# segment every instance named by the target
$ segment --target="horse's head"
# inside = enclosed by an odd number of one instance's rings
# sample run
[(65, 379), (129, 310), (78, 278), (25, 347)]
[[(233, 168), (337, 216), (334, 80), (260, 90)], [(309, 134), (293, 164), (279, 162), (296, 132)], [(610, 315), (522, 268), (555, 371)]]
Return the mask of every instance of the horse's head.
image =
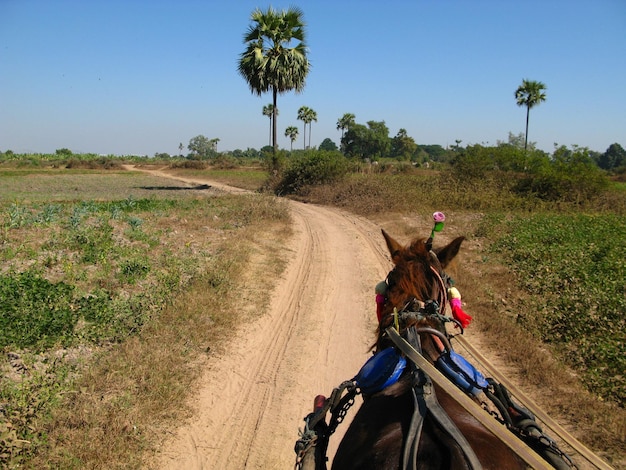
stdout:
[[(394, 311), (401, 312), (407, 310), (415, 311), (422, 307), (430, 301), (435, 301), (443, 313), (447, 300), (448, 279), (444, 270), (456, 256), (465, 237), (458, 237), (445, 246), (432, 249), (432, 239), (420, 238), (414, 239), (408, 246), (403, 246), (383, 230), (382, 232), (389, 250), (394, 267), (387, 276), (385, 297), (381, 312), (377, 345), (380, 349), (381, 337), (385, 329), (394, 323)], [(410, 325), (401, 325), (405, 327)]]

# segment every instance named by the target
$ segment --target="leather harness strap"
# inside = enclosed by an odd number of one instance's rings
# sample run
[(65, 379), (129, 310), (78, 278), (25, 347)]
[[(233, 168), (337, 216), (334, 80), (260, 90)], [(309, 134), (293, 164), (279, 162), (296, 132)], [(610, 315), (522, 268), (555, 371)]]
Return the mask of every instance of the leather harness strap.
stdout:
[[(392, 327), (388, 327), (385, 331), (394, 344), (420, 369), (444, 390), (485, 427), (535, 470), (553, 470), (553, 467), (540, 457), (523, 442), (507, 430), (491, 416), (470, 398), (463, 393), (428, 361)], [(481, 469), (480, 465), (474, 468)]]
[[(412, 361), (413, 366), (414, 382), (412, 393), (414, 404), (414, 410), (405, 445), (403, 457), (403, 470), (416, 469), (418, 449), (423, 425), (426, 414), (428, 413), (454, 441), (458, 443), (469, 465), (469, 470), (481, 470), (482, 466), (467, 440), (439, 403), (430, 377)], [(420, 338), (414, 327), (407, 329), (408, 344), (417, 351), (421, 351)]]

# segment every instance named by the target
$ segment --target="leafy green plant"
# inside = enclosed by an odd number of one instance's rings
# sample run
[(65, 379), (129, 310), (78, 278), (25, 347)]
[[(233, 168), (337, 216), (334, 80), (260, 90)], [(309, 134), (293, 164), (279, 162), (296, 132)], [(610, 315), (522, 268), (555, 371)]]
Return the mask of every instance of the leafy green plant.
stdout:
[(54, 361), (43, 371), (33, 370), (18, 383), (5, 380), (0, 381), (0, 402), (3, 406), (0, 410), (0, 468), (21, 468), (41, 445), (45, 445), (46, 439), (46, 433), (42, 424), (43, 420), (58, 402), (59, 394), (68, 381), (68, 368)]
[(68, 341), (78, 320), (78, 316), (73, 304), (73, 287), (63, 282), (52, 283), (33, 271), (0, 276), (0, 347), (11, 346), (20, 348), (31, 347), (48, 347), (59, 341)]
[(302, 190), (305, 186), (332, 183), (341, 179), (347, 174), (348, 168), (348, 163), (346, 159), (340, 152), (322, 151), (309, 151), (301, 153), (293, 160), (289, 164), (283, 174), (281, 179), (276, 188), (276, 192), (280, 194), (292, 194), (297, 193)]
[(582, 372), (588, 387), (610, 400), (626, 405), (626, 301), (624, 294), (624, 280), (626, 276), (626, 244), (624, 240), (626, 225), (624, 218), (610, 215), (602, 216), (537, 214), (529, 217), (513, 217), (499, 226), (501, 234), (491, 248), (510, 262), (519, 279), (521, 288), (530, 294), (525, 303), (526, 309), (520, 313), (518, 321), (546, 342), (554, 344), (565, 360)]

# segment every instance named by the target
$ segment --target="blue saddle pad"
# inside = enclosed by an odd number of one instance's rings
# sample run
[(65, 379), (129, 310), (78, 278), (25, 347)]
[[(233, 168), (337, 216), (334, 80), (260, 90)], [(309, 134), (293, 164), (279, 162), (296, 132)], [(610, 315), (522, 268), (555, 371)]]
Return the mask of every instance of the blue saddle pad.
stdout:
[(396, 382), (406, 367), (406, 359), (393, 347), (389, 347), (377, 353), (368, 359), (354, 379), (364, 395), (370, 395), (382, 390)]
[(467, 392), (476, 395), (480, 390), (488, 387), (489, 385), (482, 373), (478, 370), (462, 356), (454, 351), (450, 351), (443, 354), (437, 359), (436, 364), (441, 371), (451, 380), (457, 384), (461, 388)]

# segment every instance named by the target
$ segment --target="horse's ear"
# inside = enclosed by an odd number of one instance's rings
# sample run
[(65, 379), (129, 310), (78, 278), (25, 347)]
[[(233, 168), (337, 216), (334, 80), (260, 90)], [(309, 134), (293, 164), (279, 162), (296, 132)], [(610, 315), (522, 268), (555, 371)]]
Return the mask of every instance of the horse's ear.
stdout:
[(443, 268), (444, 268), (455, 258), (459, 251), (462, 243), (466, 237), (462, 236), (455, 239), (450, 243), (446, 246), (435, 250), (437, 256)]
[(399, 243), (386, 233), (384, 229), (381, 229), (383, 236), (384, 237), (393, 262), (396, 263), (396, 261), (400, 252), (403, 248)]

